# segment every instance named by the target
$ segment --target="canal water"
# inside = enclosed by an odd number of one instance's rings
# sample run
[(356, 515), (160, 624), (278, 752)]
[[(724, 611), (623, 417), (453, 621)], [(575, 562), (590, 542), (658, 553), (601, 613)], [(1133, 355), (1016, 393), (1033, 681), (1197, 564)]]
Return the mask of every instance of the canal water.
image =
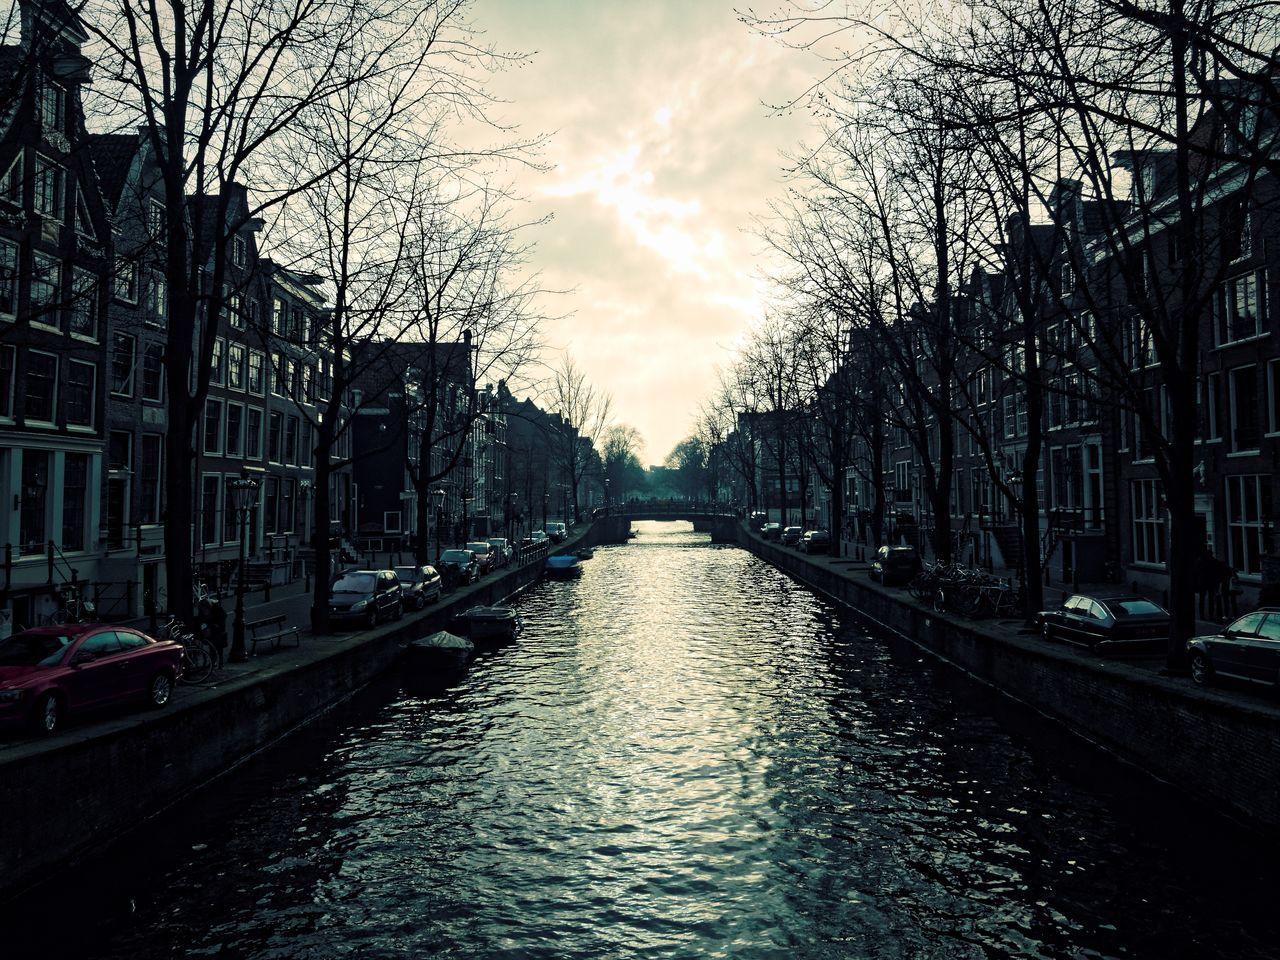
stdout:
[(739, 549), (720, 547), (676, 524), (649, 524), (626, 546), (599, 549), (577, 582), (539, 584), (519, 602), (527, 631), (517, 645), (483, 656), (450, 684), (408, 675), (387, 678), (344, 708), (102, 857), (38, 892), (5, 927), (3, 957), (151, 958), (692, 958), (1276, 957), (1279, 952), (1276, 850), (935, 662), (907, 642), (870, 628)]

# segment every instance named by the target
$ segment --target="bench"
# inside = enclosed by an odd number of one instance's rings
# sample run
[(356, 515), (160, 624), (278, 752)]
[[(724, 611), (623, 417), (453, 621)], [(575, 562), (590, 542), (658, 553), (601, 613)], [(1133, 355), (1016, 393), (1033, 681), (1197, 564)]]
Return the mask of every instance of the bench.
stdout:
[(286, 616), (282, 614), (276, 616), (246, 623), (245, 628), (247, 635), (247, 639), (252, 645), (252, 652), (256, 654), (258, 644), (267, 642), (273, 650), (278, 648), (285, 639), (291, 638), (295, 646), (300, 646), (300, 632), (297, 626), (290, 627), (285, 626)]

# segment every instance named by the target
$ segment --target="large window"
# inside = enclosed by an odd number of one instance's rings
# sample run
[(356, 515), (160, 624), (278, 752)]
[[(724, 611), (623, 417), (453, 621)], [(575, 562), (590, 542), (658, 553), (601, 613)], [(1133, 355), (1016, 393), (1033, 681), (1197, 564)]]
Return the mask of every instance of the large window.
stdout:
[(263, 409), (250, 407), (246, 411), (246, 439), (244, 453), (246, 459), (261, 460), (262, 452), (262, 433)]
[(0, 179), (0, 198), (18, 206), (22, 206), (23, 200), (24, 170), (23, 154), (20, 147), (18, 152), (8, 168)]
[(90, 272), (77, 268), (73, 270), (72, 285), (72, 298), (69, 322), (69, 330), (72, 334), (96, 340), (98, 329), (98, 289), (96, 277)]
[(1215, 340), (1218, 346), (1259, 336), (1263, 332), (1266, 315), (1266, 270), (1244, 273), (1226, 282), (1220, 290), (1216, 299)]
[(65, 551), (77, 551), (85, 549), (86, 510), (89, 458), (87, 454), (67, 453), (64, 457), (64, 472), (62, 498), (63, 508), (61, 548)]
[(163, 273), (156, 270), (150, 270), (148, 281), (148, 298), (146, 312), (146, 322), (162, 327), (167, 326), (168, 310), (167, 281)]
[(227, 371), (228, 387), (240, 390), (244, 388), (246, 379), (246, 347), (241, 344), (231, 343), (228, 348), (228, 367)]
[(283, 415), (279, 412), (271, 412), (269, 416), (268, 437), (268, 458), (270, 462), (281, 463)]
[(92, 427), (94, 423), (94, 408), (96, 369), (94, 364), (69, 359), (65, 369), (64, 407), (67, 424), (71, 426)]
[(226, 341), (222, 338), (215, 338), (212, 351), (210, 378), (211, 384), (218, 386), (226, 385)]
[(66, 91), (62, 86), (46, 79), (40, 83), (40, 115), (42, 127), (46, 134), (51, 133), (64, 134), (66, 111)]
[(13, 398), (15, 371), (15, 360), (16, 348), (11, 345), (0, 345), (0, 416), (7, 419), (13, 417)]
[(37, 351), (28, 351), (26, 358), (24, 402), (23, 412), (25, 420), (52, 423), (54, 415), (58, 372), (58, 356)]
[(60, 329), (61, 263), (52, 257), (37, 253), (33, 257), (33, 271), (30, 287), (31, 316), (32, 322)]
[(58, 163), (37, 154), (34, 184), (34, 205), (36, 213), (54, 219), (61, 220), (64, 216), (65, 171)]
[(230, 481), (238, 479), (234, 476), (225, 476), (223, 484), (223, 533), (222, 537), (223, 543), (239, 543), (238, 517), (235, 501), (235, 490)]
[(19, 535), (19, 549), (22, 554), (39, 554), (45, 552), (45, 544), (49, 537), (47, 520), (50, 453), (36, 450), (22, 450), (22, 490), (20, 496)]
[(1258, 576), (1261, 572), (1260, 561), (1266, 547), (1264, 538), (1266, 518), (1270, 516), (1270, 478), (1262, 475), (1248, 475), (1227, 477), (1227, 518), (1229, 553), (1229, 562), (1241, 576)]
[(248, 359), (248, 377), (247, 384), (249, 392), (259, 396), (264, 395), (265, 389), (264, 375), (265, 355), (258, 351), (250, 349)]
[(218, 543), (218, 535), (220, 528), (220, 517), (221, 477), (214, 475), (205, 475), (202, 479), (201, 514), (201, 543), (205, 545), (213, 545)]
[(158, 342), (152, 342), (145, 345), (143, 359), (143, 373), (142, 398), (147, 401), (159, 402), (163, 400), (164, 368), (164, 345)]
[(134, 369), (136, 349), (136, 338), (127, 334), (117, 333), (113, 336), (113, 346), (111, 372), (111, 394), (130, 398), (134, 391)]
[(299, 422), (297, 416), (288, 416), (286, 420), (284, 452), (284, 462), (288, 464), (298, 464), (298, 452), (297, 447)]
[(243, 455), (244, 406), (237, 403), (228, 403), (226, 409), (226, 422), (225, 453), (226, 457), (239, 457)]
[(1132, 549), (1134, 562), (1157, 565), (1164, 565), (1166, 556), (1166, 521), (1159, 481), (1155, 479), (1133, 480), (1131, 484), (1132, 502)]
[(221, 454), (222, 447), (223, 401), (211, 398), (207, 398), (205, 408), (203, 451), (208, 454)]
[(17, 309), (19, 265), (19, 246), (9, 241), (0, 240), (0, 319), (13, 319), (16, 315)]
[(146, 524), (155, 524), (160, 521), (161, 511), (162, 467), (163, 459), (163, 436), (159, 434), (143, 434), (141, 438), (140, 473), (140, 511), (139, 522)]
[(1249, 365), (1231, 370), (1228, 374), (1231, 430), (1231, 449), (1235, 452), (1258, 450), (1260, 442), (1258, 373), (1256, 365)]

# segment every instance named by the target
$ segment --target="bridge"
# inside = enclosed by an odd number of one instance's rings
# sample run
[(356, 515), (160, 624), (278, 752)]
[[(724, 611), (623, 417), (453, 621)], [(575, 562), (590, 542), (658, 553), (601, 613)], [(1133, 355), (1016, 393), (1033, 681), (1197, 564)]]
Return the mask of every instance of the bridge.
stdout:
[(594, 512), (593, 521), (601, 529), (597, 539), (601, 542), (621, 542), (626, 539), (635, 521), (683, 521), (692, 523), (696, 532), (710, 533), (715, 542), (737, 542), (739, 521), (736, 511), (724, 504), (701, 504), (677, 501), (640, 501), (631, 503), (611, 504)]

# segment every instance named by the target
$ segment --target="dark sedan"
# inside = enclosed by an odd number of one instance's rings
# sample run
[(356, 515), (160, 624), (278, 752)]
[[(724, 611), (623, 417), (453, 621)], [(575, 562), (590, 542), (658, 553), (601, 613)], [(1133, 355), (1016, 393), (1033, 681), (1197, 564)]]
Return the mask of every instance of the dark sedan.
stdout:
[(29, 724), (39, 733), (48, 734), (59, 728), (67, 714), (135, 700), (157, 708), (168, 703), (180, 670), (182, 647), (172, 640), (157, 640), (133, 629), (99, 624), (68, 624), (30, 629), (0, 640), (0, 723)]
[(811, 530), (804, 533), (800, 541), (799, 549), (806, 554), (824, 554), (829, 552), (831, 544), (830, 534), (824, 530)]
[(1135, 595), (1108, 597), (1096, 597), (1079, 594), (1067, 597), (1059, 609), (1042, 611), (1039, 617), (1045, 639), (1066, 641), (1081, 644), (1092, 650), (1105, 645), (1138, 645), (1155, 648), (1168, 639), (1170, 628), (1170, 616), (1161, 606), (1143, 597)]
[(1265, 607), (1257, 611), (1243, 615), (1228, 625), (1221, 634), (1196, 637), (1187, 642), (1193, 681), (1202, 685), (1208, 684), (1216, 677), (1228, 677), (1280, 687), (1280, 608)]
[(401, 584), (405, 603), (417, 610), (422, 610), (427, 604), (439, 600), (442, 590), (442, 578), (433, 566), (426, 565), (418, 566), (399, 566), (392, 568)]
[(471, 550), (458, 548), (444, 551), (441, 556), (439, 564), (439, 569), (446, 582), (446, 586), (450, 588), (459, 585), (466, 585), (477, 581), (481, 575), (477, 557)]
[(394, 571), (389, 569), (377, 570), (349, 570), (332, 581), (330, 593), (330, 617), (332, 621), (351, 620), (361, 622), (372, 629), (383, 619), (399, 619), (403, 611), (403, 593), (400, 581)]
[(919, 554), (913, 546), (881, 546), (870, 564), (870, 577), (886, 585), (909, 582), (922, 570), (922, 563)]
[(773, 522), (767, 522), (761, 529), (761, 535), (763, 539), (768, 540), (776, 541), (780, 539), (782, 532), (782, 528), (781, 524)]
[(802, 527), (798, 526), (789, 526), (783, 529), (780, 539), (783, 545), (790, 546), (797, 546), (804, 532)]

